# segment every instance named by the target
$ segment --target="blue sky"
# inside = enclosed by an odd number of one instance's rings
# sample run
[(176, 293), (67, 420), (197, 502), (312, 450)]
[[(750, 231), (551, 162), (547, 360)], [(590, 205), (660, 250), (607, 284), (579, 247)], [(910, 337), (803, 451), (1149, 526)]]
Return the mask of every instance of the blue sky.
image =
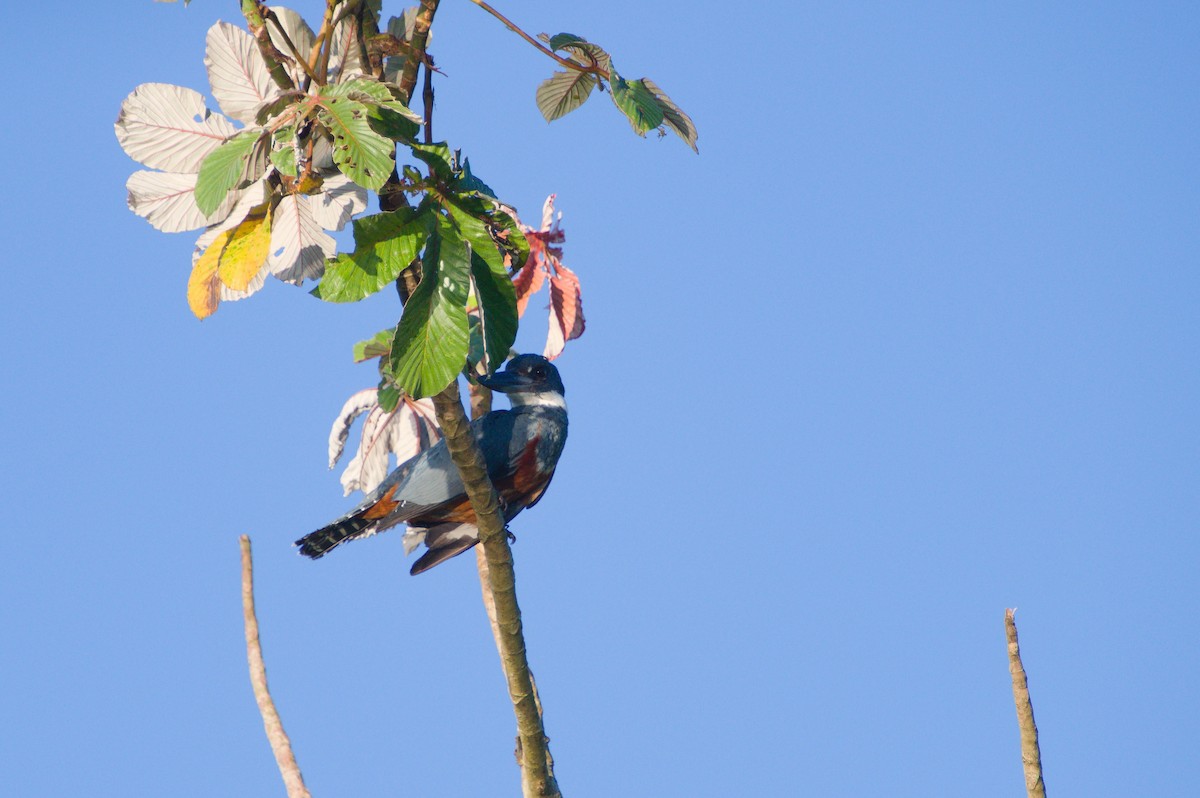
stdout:
[[(553, 126), (541, 121), (532, 92), (554, 66), (469, 2), (444, 1), (431, 48), (441, 70), (434, 130), (470, 156), (473, 169), (531, 220), (551, 191), (565, 215), (566, 261), (581, 277), (589, 331), (559, 359), (572, 414), (571, 438), (547, 499), (514, 523), (519, 596), (560, 780), (567, 795), (1017, 796), (1023, 785), (1003, 636), (1003, 609), (1016, 606), (1050, 791), (1070, 796), (1192, 795), (1200, 778), (1198, 470), (1200, 130), (1200, 11), (1192, 4), (748, 4), (526, 3), (501, 9), (532, 31), (571, 31), (607, 46), (624, 75), (650, 75), (698, 124), (699, 157), (673, 138), (638, 140), (603, 96)], [(83, 4), (55, 17), (24, 3), (10, 12), (0, 56), (8, 78), (7, 301), (3, 304), (6, 554), (0, 564), (1, 792), (15, 796), (282, 795), (246, 676), (239, 603), (237, 535), (254, 538), (260, 616), (271, 684), (310, 787), (319, 796), (518, 794), (511, 713), (469, 557), (411, 579), (397, 533), (354, 544), (315, 564), (297, 557), (289, 544), (350, 506), (324, 459), (329, 425), (347, 395), (372, 383), (372, 369), (350, 362), (351, 343), (395, 322), (396, 300), (386, 293), (355, 306), (329, 306), (279, 283), (198, 323), (184, 302), (192, 236), (160, 234), (125, 208), (124, 180), (134, 168), (111, 131), (122, 97), (153, 80), (205, 89), (203, 35), (216, 18), (237, 21), (236, 3), (200, 0), (189, 5)], [(539, 350), (545, 329), (537, 299), (520, 333), (524, 349)]]

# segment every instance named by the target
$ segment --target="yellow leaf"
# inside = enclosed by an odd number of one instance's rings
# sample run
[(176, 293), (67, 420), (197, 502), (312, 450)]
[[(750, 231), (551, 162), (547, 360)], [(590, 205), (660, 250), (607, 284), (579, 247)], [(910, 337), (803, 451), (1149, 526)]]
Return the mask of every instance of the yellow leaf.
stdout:
[(220, 234), (196, 261), (188, 283), (187, 296), (189, 306), (194, 314), (202, 320), (213, 314), (216, 310), (219, 302), (219, 290), (220, 284), (218, 273), (220, 258), (229, 231)]
[[(271, 214), (269, 204), (264, 213), (258, 214), (254, 212), (236, 227), (229, 231), (219, 258), (219, 281), (234, 291), (244, 291), (266, 262), (270, 248), (270, 232)], [(214, 243), (215, 247), (227, 234), (223, 234)]]

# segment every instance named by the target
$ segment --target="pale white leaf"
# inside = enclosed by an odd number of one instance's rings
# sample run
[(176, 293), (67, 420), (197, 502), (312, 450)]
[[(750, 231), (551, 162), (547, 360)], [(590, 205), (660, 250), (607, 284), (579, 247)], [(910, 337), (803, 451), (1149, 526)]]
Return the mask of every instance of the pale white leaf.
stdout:
[(357, 41), (358, 19), (352, 15), (344, 13), (334, 27), (331, 50), (330, 69), (337, 74), (337, 82), (344, 82), (352, 77), (368, 75), (368, 71), (363, 61), (362, 54)]
[(278, 92), (266, 65), (252, 36), (240, 27), (224, 22), (218, 22), (209, 29), (206, 40), (205, 64), (214, 96), (225, 114), (246, 124), (254, 124), (257, 107)]
[(324, 176), (321, 194), (310, 196), (310, 201), (313, 217), (322, 228), (335, 231), (341, 230), (353, 216), (366, 209), (368, 192), (339, 171), (335, 171)]
[[(390, 18), (387, 28), (388, 33), (406, 42), (411, 42), (414, 32), (418, 8), (412, 7), (403, 11), (401, 16)], [(404, 60), (404, 56), (388, 56), (384, 62), (384, 80), (391, 83), (398, 83)], [(431, 41), (434, 32), (430, 31), (428, 35)]]
[(333, 158), (333, 149), (331, 139), (325, 135), (318, 135), (313, 137), (313, 144), (312, 163), (314, 168), (322, 172), (331, 171), (337, 171), (335, 165)]
[[(294, 45), (301, 57), (307, 59), (315, 43), (315, 35), (307, 23), (296, 11), (280, 6), (273, 6), (269, 9), (275, 14), (287, 36)], [(292, 52), (274, 24), (268, 24), (267, 28), (272, 42), (276, 48), (290, 59), (294, 58)], [(301, 85), (305, 76), (301, 67), (294, 63), (285, 63), (288, 71), (297, 86)]]
[(550, 231), (554, 222), (554, 205), (557, 194), (550, 194), (544, 202), (541, 231), (546, 232)]
[(386, 413), (377, 403), (377, 390), (367, 389), (354, 394), (343, 407), (331, 430), (329, 441), (329, 460), (331, 469), (341, 456), (351, 426), (356, 418), (366, 412), (359, 449), (349, 462), (340, 478), (346, 496), (356, 490), (371, 492), (382, 482), (389, 470), (389, 456), (394, 455), (398, 464), (405, 462), (437, 442), (440, 437), (436, 424), (433, 402), (428, 399), (414, 401), (404, 397), (394, 412)]
[(565, 346), (565, 339), (562, 327), (551, 305), (548, 336), (543, 355), (547, 360), (554, 360), (561, 354)]
[(329, 469), (334, 468), (342, 454), (353, 422), (363, 413), (378, 406), (377, 389), (372, 388), (359, 391), (352, 395), (343, 406), (333, 424), (329, 437), (328, 447)]
[(196, 205), (193, 197), (197, 175), (168, 172), (137, 171), (132, 174), (126, 183), (128, 208), (136, 214), (145, 218), (157, 229), (164, 232), (180, 232), (198, 229), (226, 218), (240, 196), (239, 192), (230, 191), (222, 204), (212, 215), (205, 217)]
[(202, 95), (188, 88), (160, 83), (146, 83), (137, 87), (123, 102), (115, 126), (118, 141), (129, 156), (150, 168), (179, 173), (197, 172), (204, 158), (237, 130), (226, 118), (207, 109)]
[(340, 479), (344, 489), (344, 495), (348, 495), (356, 489), (367, 493), (375, 489), (385, 477), (388, 470), (388, 448), (382, 445), (387, 424), (392, 420), (394, 414), (385, 412), (378, 406), (368, 412), (363, 425), (362, 438), (359, 450), (347, 465)]
[(313, 218), (312, 207), (315, 197), (291, 194), (283, 197), (275, 208), (272, 219), (271, 238), (268, 262), (272, 274), (284, 281), (299, 284), (306, 279), (317, 279), (324, 273), (325, 261), (336, 253), (336, 243)]

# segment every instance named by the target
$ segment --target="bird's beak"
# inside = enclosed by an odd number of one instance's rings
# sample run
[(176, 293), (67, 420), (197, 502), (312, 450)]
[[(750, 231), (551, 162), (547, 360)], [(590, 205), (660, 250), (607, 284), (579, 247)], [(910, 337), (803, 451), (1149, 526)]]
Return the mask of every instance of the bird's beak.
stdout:
[(494, 391), (505, 393), (519, 392), (532, 385), (534, 381), (529, 377), (510, 371), (501, 371), (494, 374), (489, 377), (477, 378), (478, 383)]

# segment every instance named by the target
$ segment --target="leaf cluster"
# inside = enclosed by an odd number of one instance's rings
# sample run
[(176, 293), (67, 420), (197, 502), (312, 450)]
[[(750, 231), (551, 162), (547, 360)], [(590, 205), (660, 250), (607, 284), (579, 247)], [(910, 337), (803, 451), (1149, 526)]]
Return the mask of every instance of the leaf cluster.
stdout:
[(416, 398), (430, 396), (445, 387), (464, 367), (491, 369), (505, 359), (516, 337), (518, 318), (515, 293), (510, 275), (511, 264), (523, 265), (529, 257), (529, 244), (513, 215), (445, 144), (411, 144), (413, 155), (427, 166), (428, 174), (422, 177), (412, 166), (405, 169), (406, 190), (424, 197), (416, 204), (354, 220), (355, 251), (336, 256), (313, 294), (329, 302), (355, 302), (395, 282), (407, 268), (420, 272), (419, 284), (407, 301), (399, 324), (389, 338), (382, 333), (356, 346), (357, 359), (379, 356), (383, 384), (380, 399), (386, 410), (395, 400), (390, 391), (395, 387)]
[(697, 153), (697, 131), (690, 117), (684, 112), (650, 78), (626, 79), (613, 67), (611, 56), (601, 47), (574, 34), (562, 33), (551, 36), (543, 33), (538, 36), (552, 54), (562, 53), (562, 58), (572, 66), (566, 70), (557, 72), (539, 85), (536, 94), (537, 105), (547, 121), (553, 121), (580, 107), (598, 87), (603, 92), (606, 87), (614, 103), (626, 117), (637, 134), (643, 137), (649, 130), (660, 129), (660, 135), (665, 135), (664, 129), (675, 133)]

